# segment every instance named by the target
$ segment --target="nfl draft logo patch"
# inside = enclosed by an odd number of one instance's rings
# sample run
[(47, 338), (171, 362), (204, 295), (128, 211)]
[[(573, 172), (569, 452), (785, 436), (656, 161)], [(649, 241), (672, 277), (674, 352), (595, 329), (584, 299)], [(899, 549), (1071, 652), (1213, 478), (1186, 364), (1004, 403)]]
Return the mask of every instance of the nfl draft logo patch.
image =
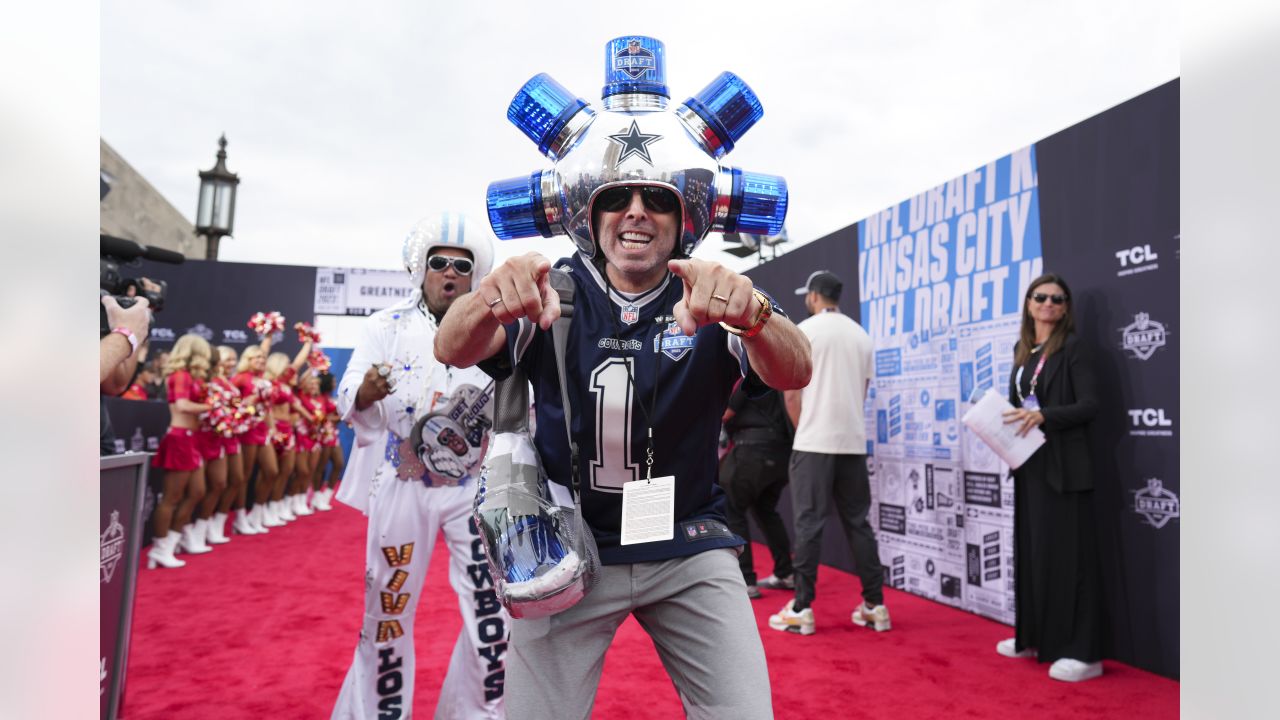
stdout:
[(1134, 511), (1143, 516), (1150, 525), (1157, 529), (1164, 527), (1169, 520), (1180, 517), (1180, 502), (1176, 494), (1169, 490), (1164, 488), (1161, 480), (1154, 478), (1149, 478), (1146, 488), (1136, 491)]
[(621, 321), (628, 325), (633, 325), (638, 321), (639, 315), (639, 308), (633, 304), (629, 304), (621, 309), (620, 316)]
[(1150, 319), (1149, 313), (1141, 312), (1134, 315), (1134, 322), (1122, 329), (1122, 349), (1132, 353), (1135, 358), (1142, 360), (1148, 360), (1160, 348), (1166, 345), (1166, 329), (1164, 324)]
[(675, 361), (681, 360), (694, 346), (696, 337), (685, 336), (675, 321), (669, 323), (666, 329), (655, 338), (655, 350), (659, 350)]
[(615, 54), (613, 61), (613, 70), (625, 73), (633, 79), (638, 80), (647, 72), (655, 68), (656, 64), (653, 53), (642, 46), (639, 40), (630, 40), (624, 49)]
[(107, 528), (100, 534), (100, 584), (105, 584), (110, 582), (123, 554), (125, 539), (125, 529), (119, 520), (120, 512), (113, 510)]

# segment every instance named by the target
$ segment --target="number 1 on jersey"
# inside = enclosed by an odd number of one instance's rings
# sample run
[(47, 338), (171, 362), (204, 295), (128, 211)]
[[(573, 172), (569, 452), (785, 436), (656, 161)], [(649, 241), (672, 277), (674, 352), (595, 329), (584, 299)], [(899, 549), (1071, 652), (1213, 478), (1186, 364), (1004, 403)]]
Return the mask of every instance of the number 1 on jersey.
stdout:
[(595, 454), (590, 465), (590, 481), (592, 489), (621, 494), (624, 484), (637, 479), (637, 465), (632, 458), (632, 423), (634, 387), (631, 381), (634, 370), (634, 358), (608, 358), (594, 369), (590, 377), (590, 388), (595, 400), (596, 422)]

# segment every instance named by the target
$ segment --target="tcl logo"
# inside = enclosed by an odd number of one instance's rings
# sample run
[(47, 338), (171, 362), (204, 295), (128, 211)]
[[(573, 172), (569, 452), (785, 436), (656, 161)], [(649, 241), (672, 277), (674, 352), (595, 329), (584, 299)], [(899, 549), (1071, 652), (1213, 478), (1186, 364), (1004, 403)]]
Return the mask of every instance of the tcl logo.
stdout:
[(1164, 409), (1149, 409), (1131, 409), (1127, 411), (1131, 419), (1134, 427), (1172, 427), (1173, 421), (1165, 417)]
[(1138, 246), (1125, 250), (1121, 250), (1115, 253), (1121, 268), (1156, 261), (1158, 258), (1158, 254), (1151, 250), (1149, 245)]

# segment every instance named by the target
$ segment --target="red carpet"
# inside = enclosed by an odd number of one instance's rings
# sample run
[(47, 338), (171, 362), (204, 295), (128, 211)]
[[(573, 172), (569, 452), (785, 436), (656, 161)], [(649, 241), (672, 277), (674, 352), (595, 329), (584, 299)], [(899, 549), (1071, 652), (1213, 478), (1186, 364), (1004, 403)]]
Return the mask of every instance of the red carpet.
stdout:
[[(186, 568), (140, 572), (123, 717), (133, 720), (272, 718), (328, 718), (356, 643), (362, 609), (364, 516), (337, 503), (334, 511), (304, 518), (264, 536), (240, 537), (204, 556), (185, 556)], [(1006, 626), (903, 593), (886, 591), (895, 629), (879, 634), (852, 626), (848, 618), (857, 600), (857, 580), (844, 572), (824, 567), (820, 576), (816, 635), (804, 637), (772, 631), (765, 621), (789, 596), (769, 590), (755, 605), (769, 665), (777, 718), (1083, 718), (1177, 718), (1180, 686), (1173, 681), (1109, 661), (1103, 678), (1075, 685), (1049, 680), (1046, 665), (997, 656), (993, 646), (1012, 632)], [(593, 716), (613, 720), (683, 717), (679, 702), (647, 635), (630, 619), (621, 629), (607, 657)], [(438, 544), (426, 581), (416, 627), (418, 665), (415, 715), (432, 718), (439, 684), (461, 622), (447, 581), (444, 548)], [(732, 658), (726, 658), (725, 672), (733, 672)], [(755, 557), (769, 557), (762, 547)]]

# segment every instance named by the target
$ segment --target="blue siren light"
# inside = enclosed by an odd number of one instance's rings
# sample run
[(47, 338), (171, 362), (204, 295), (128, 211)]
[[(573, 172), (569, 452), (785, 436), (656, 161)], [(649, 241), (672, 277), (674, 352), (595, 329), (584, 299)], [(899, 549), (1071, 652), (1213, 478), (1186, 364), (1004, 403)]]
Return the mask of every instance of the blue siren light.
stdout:
[(757, 234), (769, 237), (779, 234), (784, 226), (788, 202), (788, 189), (785, 179), (780, 176), (742, 171), (735, 168), (734, 172), (731, 208), (737, 209), (735, 226), (729, 229), (742, 233)]
[(763, 106), (754, 90), (734, 72), (721, 72), (710, 84), (680, 104), (672, 102), (667, 84), (665, 46), (659, 39), (642, 35), (623, 35), (605, 42), (603, 100), (589, 104), (543, 72), (525, 82), (508, 107), (507, 117), (552, 161), (546, 170), (490, 183), (487, 190), (487, 210), (494, 233), (501, 240), (567, 235), (584, 259), (597, 259), (601, 250), (591, 223), (594, 201), (599, 191), (616, 186), (641, 184), (666, 188), (680, 197), (684, 227), (672, 255), (690, 257), (710, 231), (774, 237), (783, 230), (788, 206), (788, 186), (782, 177), (746, 171), (724, 165), (722, 159), (763, 116)]
[(488, 216), (495, 235), (501, 240), (507, 240), (540, 236), (553, 237), (544, 211), (542, 188), (542, 171), (536, 171), (530, 175), (495, 181), (488, 186), (487, 195)]
[(605, 84), (602, 91), (602, 99), (619, 94), (637, 93), (669, 97), (665, 69), (665, 44), (655, 38), (640, 36), (622, 36), (609, 41), (605, 49)]
[[(701, 128), (697, 122), (690, 123), (704, 146), (714, 157), (719, 158), (732, 150), (736, 143), (764, 114), (763, 107), (753, 90), (737, 75), (727, 71), (722, 73), (705, 88), (684, 102), (681, 111), (686, 109), (696, 115), (706, 126)], [(680, 113), (687, 118), (687, 113)]]
[(539, 151), (554, 161), (562, 154), (574, 135), (578, 135), (594, 115), (586, 101), (575, 96), (548, 74), (540, 73), (524, 84), (511, 101), (507, 113), (507, 118), (538, 146)]

